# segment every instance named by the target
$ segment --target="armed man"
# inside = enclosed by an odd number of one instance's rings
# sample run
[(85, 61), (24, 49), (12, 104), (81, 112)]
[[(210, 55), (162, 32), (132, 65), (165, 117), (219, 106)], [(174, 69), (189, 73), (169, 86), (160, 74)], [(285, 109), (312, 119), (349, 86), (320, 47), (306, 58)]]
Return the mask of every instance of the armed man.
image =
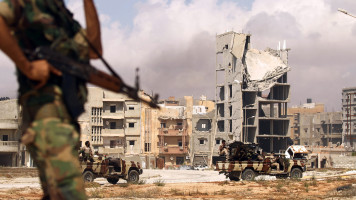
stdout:
[[(86, 31), (73, 19), (72, 14), (65, 6), (63, 0), (1, 0), (0, 5), (0, 49), (16, 64), (17, 78), (19, 85), (19, 103), (23, 109), (23, 134), (22, 141), (27, 147), (38, 168), (42, 188), (44, 194), (43, 199), (87, 199), (80, 170), (77, 147), (80, 138), (79, 127), (76, 119), (83, 111), (83, 105), (86, 101), (87, 92), (85, 82), (79, 79), (68, 76), (53, 67), (46, 60), (34, 59), (30, 54), (38, 47), (45, 46), (56, 52), (80, 63), (88, 64), (90, 59), (100, 58), (102, 53), (100, 27), (97, 14), (93, 0), (84, 0), (84, 7), (86, 23)], [(91, 42), (91, 48), (87, 47)], [(86, 40), (83, 35), (86, 35)]]
[(219, 155), (221, 156), (225, 155), (226, 157), (227, 162), (230, 158), (230, 154), (228, 146), (226, 145), (226, 141), (224, 140), (222, 140), (222, 143), (219, 147)]
[(84, 161), (86, 162), (87, 161), (94, 162), (93, 155), (93, 151), (90, 145), (90, 143), (91, 142), (87, 141), (85, 142), (85, 146), (81, 147), (80, 152), (79, 150), (79, 154), (80, 154), (84, 155), (82, 156)]

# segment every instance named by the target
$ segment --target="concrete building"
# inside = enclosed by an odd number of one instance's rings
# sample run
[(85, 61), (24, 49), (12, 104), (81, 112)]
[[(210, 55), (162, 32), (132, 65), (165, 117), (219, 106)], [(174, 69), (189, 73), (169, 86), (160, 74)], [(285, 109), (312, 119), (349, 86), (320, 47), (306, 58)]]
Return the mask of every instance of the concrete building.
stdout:
[[(190, 138), (192, 134), (192, 123), (193, 99), (190, 95), (186, 97), (184, 97), (184, 101), (177, 101), (172, 97), (167, 101), (164, 102), (161, 109), (158, 114), (158, 123), (160, 124), (158, 130), (158, 136), (159, 140), (158, 144), (159, 152), (158, 156), (164, 160), (165, 166), (173, 166), (187, 164), (191, 164), (190, 145)], [(186, 105), (179, 105), (183, 103)]]
[(193, 107), (192, 126), (191, 148), (190, 147), (191, 152), (192, 164), (194, 166), (208, 166), (211, 164), (213, 152), (214, 147), (220, 145), (221, 139), (217, 139), (215, 142), (214, 133), (216, 122), (214, 108), (214, 102), (206, 100), (206, 98), (202, 97)]
[[(157, 164), (157, 158), (162, 158), (164, 166), (177, 166), (185, 164), (190, 164), (195, 157), (198, 164), (203, 160), (210, 161), (211, 147), (214, 143), (213, 134), (214, 118), (213, 114), (214, 106), (214, 102), (208, 101), (203, 97), (199, 100), (193, 100), (193, 97), (188, 96), (178, 100), (171, 96), (168, 100), (162, 101), (160, 110), (150, 108), (147, 104), (136, 102), (124, 95), (114, 93), (95, 87), (88, 87), (88, 101), (85, 105), (85, 111), (78, 119), (81, 131), (81, 147), (86, 141), (90, 141), (95, 151), (114, 157), (123, 156), (137, 155), (141, 156), (143, 167), (152, 168), (156, 168)], [(33, 166), (33, 162), (25, 148), (18, 142), (21, 136), (21, 132), (19, 120), (20, 110), (16, 100), (5, 100), (0, 102), (0, 107), (5, 113), (0, 118), (0, 164), (4, 166), (18, 166), (22, 165)], [(192, 138), (193, 126), (193, 115), (194, 119), (196, 137)], [(142, 97), (149, 99), (149, 96), (142, 92)], [(200, 145), (201, 139), (203, 139), (205, 146)], [(192, 143), (196, 144), (197, 148), (192, 147)]]
[(141, 134), (140, 129), (141, 123), (140, 119), (141, 115), (140, 108), (141, 110), (141, 103), (136, 102), (124, 95), (102, 90), (101, 88), (89, 87), (88, 90), (88, 101), (85, 106), (86, 112), (80, 116), (79, 121), (82, 133), (81, 140), (83, 145), (86, 140), (91, 141), (92, 146), (101, 153), (116, 157), (120, 155), (137, 155), (141, 153)]
[(321, 112), (323, 113), (306, 114), (302, 113), (298, 115), (298, 122), (297, 126), (299, 130), (298, 138), (296, 138), (300, 145), (315, 146), (324, 146), (328, 147), (339, 145), (341, 145), (342, 141), (342, 112)]
[(16, 100), (12, 99), (8, 99), (0, 101), (0, 109), (2, 113), (0, 116), (0, 166), (13, 166), (11, 167), (19, 166), (25, 163), (25, 152), (23, 146), (18, 142), (22, 134), (19, 130), (20, 114), (20, 110)]
[(230, 141), (234, 140), (253, 143), (259, 143), (262, 148), (266, 151), (274, 151), (285, 150), (290, 143), (289, 120), (287, 116), (287, 104), (290, 94), (290, 86), (287, 82), (287, 73), (290, 69), (288, 66), (288, 49), (276, 50), (268, 49), (264, 51), (255, 50), (250, 47), (250, 35), (243, 34), (232, 32), (227, 32), (216, 36), (216, 117), (217, 123), (215, 137)]
[(289, 116), (290, 120), (291, 127), (290, 131), (291, 139), (292, 139), (294, 144), (301, 144), (300, 141), (300, 115), (303, 114), (313, 114), (320, 113), (324, 112), (324, 104), (320, 103), (312, 103), (312, 99), (307, 99), (307, 103), (297, 106), (293, 106), (289, 108), (288, 107), (287, 115)]
[(345, 147), (349, 147), (355, 150), (356, 144), (356, 87), (348, 87), (350, 88), (346, 88), (342, 89), (342, 105), (343, 119), (342, 117), (343, 125), (343, 142), (345, 146)]
[[(150, 169), (158, 167), (157, 166), (156, 159), (159, 154), (159, 144), (160, 146), (159, 139), (159, 135), (158, 137), (159, 131), (160, 125), (161, 125), (158, 119), (158, 117), (160, 110), (156, 109), (152, 109), (152, 108), (145, 104), (140, 104), (142, 105), (141, 112), (141, 148), (143, 151), (140, 155), (144, 157), (145, 162), (143, 162), (143, 167), (150, 168)], [(145, 96), (149, 101), (149, 97), (146, 95)], [(162, 168), (164, 163), (160, 163)]]

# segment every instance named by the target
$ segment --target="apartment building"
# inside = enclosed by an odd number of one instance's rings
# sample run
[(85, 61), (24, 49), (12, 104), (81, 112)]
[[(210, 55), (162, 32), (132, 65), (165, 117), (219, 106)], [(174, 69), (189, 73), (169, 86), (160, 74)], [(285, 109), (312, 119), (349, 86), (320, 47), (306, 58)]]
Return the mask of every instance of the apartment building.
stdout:
[(213, 149), (218, 147), (220, 145), (221, 139), (215, 140), (214, 136), (215, 124), (216, 124), (215, 119), (215, 114), (214, 110), (207, 112), (203, 106), (193, 106), (192, 127), (193, 125), (192, 133), (191, 142), (190, 140), (191, 147), (191, 151), (192, 165), (195, 166), (210, 166), (213, 152)]
[[(184, 97), (184, 101), (177, 101), (171, 97), (168, 101), (164, 101), (158, 115), (158, 121), (159, 125), (158, 132), (158, 136), (159, 140), (158, 145), (159, 152), (158, 156), (163, 160), (165, 166), (174, 166), (186, 164), (191, 164), (190, 145), (190, 139), (192, 132), (192, 120), (193, 98), (189, 96)], [(186, 105), (179, 105), (183, 102)]]
[[(143, 162), (148, 168), (156, 168), (157, 164), (157, 157), (163, 160), (163, 166), (179, 166), (185, 164), (190, 164), (194, 160), (198, 163), (204, 163), (209, 162), (211, 154), (211, 149), (216, 144), (213, 136), (214, 118), (214, 102), (208, 101), (203, 97), (199, 100), (193, 100), (193, 97), (188, 96), (178, 100), (172, 97), (162, 101), (160, 110), (151, 108), (147, 105), (133, 100), (124, 95), (110, 92), (96, 87), (88, 87), (88, 101), (85, 105), (85, 112), (79, 117), (78, 121), (81, 131), (81, 147), (88, 140), (96, 151), (113, 157), (135, 155), (140, 155)], [(0, 102), (0, 107), (5, 113), (0, 119), (0, 163), (4, 166), (18, 166), (20, 165), (33, 166), (32, 160), (25, 147), (17, 142), (21, 137), (19, 123), (20, 109), (17, 104), (17, 100), (5, 100)], [(149, 99), (149, 96), (142, 92), (142, 97)], [(193, 138), (193, 122), (195, 129)]]
[[(178, 166), (191, 163), (195, 157), (198, 163), (203, 160), (210, 161), (211, 152), (211, 147), (215, 145), (215, 140), (211, 138), (213, 136), (212, 131), (214, 117), (208, 110), (214, 111), (214, 102), (208, 101), (203, 97), (199, 100), (193, 100), (193, 97), (187, 96), (182, 99), (176, 99), (173, 97), (160, 101), (161, 110), (151, 109), (148, 105), (133, 101), (124, 95), (105, 91), (99, 88), (89, 88), (88, 101), (86, 105), (86, 112), (80, 116), (79, 121), (82, 133), (81, 140), (83, 145), (86, 140), (90, 141), (95, 150), (111, 156), (126, 155), (140, 155), (146, 166), (150, 168), (155, 168), (157, 164), (156, 157), (163, 160), (163, 166)], [(203, 148), (196, 148), (198, 151), (192, 151), (192, 143), (199, 143), (203, 141), (206, 146), (198, 144)], [(197, 128), (194, 132), (198, 136), (193, 138), (193, 127), (192, 123), (204, 128)], [(150, 97), (142, 92), (144, 99)]]
[(0, 101), (0, 109), (2, 113), (0, 116), (0, 166), (13, 166), (11, 167), (19, 166), (25, 163), (25, 152), (23, 146), (19, 142), (20, 137), (22, 135), (19, 130), (20, 114), (20, 110), (17, 103), (17, 99), (6, 99)]
[(354, 149), (355, 151), (356, 141), (356, 87), (351, 87), (347, 88), (343, 88), (342, 91), (342, 105), (343, 119), (342, 117), (343, 125), (343, 136), (342, 140), (345, 145), (345, 147), (349, 147)]
[(297, 106), (293, 106), (289, 108), (288, 107), (287, 114), (290, 119), (290, 125), (291, 123), (290, 130), (291, 134), (290, 134), (294, 144), (298, 145), (301, 144), (300, 139), (301, 134), (300, 131), (300, 120), (301, 116), (299, 115), (310, 114), (323, 113), (325, 109), (323, 108), (325, 107), (323, 103), (314, 103), (313, 104), (312, 99), (307, 99), (307, 102), (303, 104)]
[(290, 69), (288, 65), (288, 49), (286, 48), (275, 50), (269, 48), (264, 51), (260, 51), (256, 49), (252, 49), (250, 44), (251, 36), (246, 34), (232, 32), (228, 32), (216, 36), (216, 118), (216, 127), (215, 138), (219, 138), (229, 141), (241, 141), (247, 143), (258, 143), (266, 151), (272, 151), (277, 152), (281, 150), (285, 150), (290, 143), (289, 120), (287, 116), (287, 106), (290, 96), (290, 86), (287, 82), (287, 73)]
[[(144, 161), (143, 163), (143, 167), (152, 168), (156, 168), (157, 166), (157, 158), (159, 154), (159, 145), (160, 147), (159, 140), (158, 131), (161, 125), (158, 119), (159, 114), (161, 110), (155, 109), (153, 109), (146, 104), (141, 104), (141, 134), (141, 147), (142, 151), (141, 156), (142, 156)], [(147, 95), (143, 95), (143, 97), (147, 99), (145, 100), (150, 100), (149, 96)], [(162, 164), (158, 167), (163, 168), (164, 163), (162, 159)]]
[(115, 93), (101, 89), (102, 88), (88, 87), (88, 101), (85, 106), (86, 112), (80, 116), (79, 121), (82, 133), (81, 140), (83, 146), (85, 141), (90, 141), (95, 150), (99, 151), (99, 152), (110, 156), (117, 157), (120, 155), (136, 155), (141, 153), (141, 128), (140, 130), (141, 123), (140, 119), (141, 115), (141, 103), (135, 101), (122, 94)]
[(317, 146), (325, 146), (340, 145), (342, 144), (342, 112), (322, 112), (320, 113), (309, 114), (301, 113), (298, 116), (298, 122), (299, 122), (297, 126), (299, 130), (299, 134), (298, 139), (300, 145)]

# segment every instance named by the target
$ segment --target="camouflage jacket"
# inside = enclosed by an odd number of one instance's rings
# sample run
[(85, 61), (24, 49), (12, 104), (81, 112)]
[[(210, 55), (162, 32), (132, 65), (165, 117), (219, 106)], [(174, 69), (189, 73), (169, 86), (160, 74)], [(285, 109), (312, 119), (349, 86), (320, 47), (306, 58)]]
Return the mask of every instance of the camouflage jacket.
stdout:
[[(89, 62), (89, 51), (88, 46), (83, 37), (79, 33), (82, 29), (78, 22), (72, 19), (72, 14), (65, 6), (63, 0), (3, 0), (0, 3), (0, 16), (2, 16), (8, 25), (16, 39), (20, 47), (28, 50), (32, 50), (40, 46), (49, 46), (56, 51), (61, 53), (71, 58), (81, 62)], [(20, 96), (31, 90), (36, 83), (31, 81), (18, 70), (17, 73), (20, 86), (19, 91)], [(51, 75), (47, 85), (59, 85), (61, 80), (60, 77), (56, 77), (55, 75)]]

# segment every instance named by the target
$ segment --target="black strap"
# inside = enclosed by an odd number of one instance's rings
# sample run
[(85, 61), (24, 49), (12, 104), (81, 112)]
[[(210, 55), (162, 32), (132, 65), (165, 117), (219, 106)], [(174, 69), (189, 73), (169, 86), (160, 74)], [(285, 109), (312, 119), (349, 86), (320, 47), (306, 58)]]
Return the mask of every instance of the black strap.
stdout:
[(75, 121), (76, 119), (85, 111), (84, 106), (80, 101), (78, 97), (78, 81), (80, 81), (80, 80), (72, 75), (63, 72), (62, 77), (62, 88), (66, 89), (62, 91), (63, 93), (63, 100), (66, 106), (69, 113)]

